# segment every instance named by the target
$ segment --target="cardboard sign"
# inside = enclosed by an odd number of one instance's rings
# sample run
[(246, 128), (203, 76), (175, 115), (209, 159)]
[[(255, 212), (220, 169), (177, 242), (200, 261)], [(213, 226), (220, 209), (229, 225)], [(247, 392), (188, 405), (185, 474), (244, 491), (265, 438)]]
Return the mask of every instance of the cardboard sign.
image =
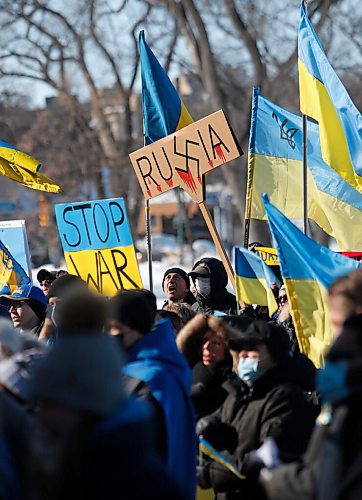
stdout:
[(203, 177), (207, 172), (237, 158), (243, 153), (222, 110), (220, 110), (152, 144), (138, 150), (129, 155), (134, 168), (142, 190), (146, 199), (151, 198), (176, 187), (182, 187), (195, 201), (200, 202), (204, 200)]
[(279, 261), (276, 249), (271, 247), (258, 247), (254, 248), (256, 249), (259, 254), (259, 255), (264, 261), (267, 265), (279, 265)]
[(13, 257), (23, 268), (32, 281), (31, 264), (30, 253), (29, 248), (25, 224), (25, 220), (11, 220), (9, 221), (0, 221), (0, 240), (10, 252)]
[(142, 288), (142, 283), (123, 198), (112, 199), (56, 205), (55, 210), (57, 223), (68, 270), (71, 274), (76, 274), (86, 282), (89, 287), (104, 295), (114, 295), (119, 289), (127, 289)]

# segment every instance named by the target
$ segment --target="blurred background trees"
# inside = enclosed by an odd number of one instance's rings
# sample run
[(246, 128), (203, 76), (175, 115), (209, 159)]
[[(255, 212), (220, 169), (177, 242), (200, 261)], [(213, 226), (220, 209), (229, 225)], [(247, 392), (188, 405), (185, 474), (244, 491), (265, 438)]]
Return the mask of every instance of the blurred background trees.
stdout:
[[(138, 47), (138, 32), (144, 28), (147, 41), (174, 81), (193, 118), (198, 119), (220, 108), (224, 109), (245, 153), (242, 158), (208, 176), (208, 183), (221, 182), (228, 186), (242, 232), (246, 177), (246, 165), (252, 85), (260, 85), (265, 96), (294, 111), (298, 111), (297, 34), (300, 0), (266, 2), (262, 0), (70, 0), (0, 0), (0, 140), (7, 140), (33, 155), (43, 163), (43, 173), (61, 184), (65, 195), (39, 197), (39, 194), (0, 179), (3, 196), (7, 193), (17, 205), (17, 213), (9, 214), (0, 210), (1, 219), (24, 217), (27, 222), (30, 243), (40, 260), (56, 259), (57, 234), (52, 207), (53, 203), (117, 196), (125, 198), (132, 226), (135, 231), (143, 199), (128, 156), (129, 152), (143, 146)], [(313, 0), (308, 3), (309, 14), (334, 66), (357, 106), (361, 109), (362, 97), (360, 92), (362, 47), (360, 0)], [(252, 224), (252, 239), (264, 239), (264, 224)], [(48, 222), (44, 223), (44, 210), (49, 210)], [(25, 192), (30, 201), (23, 206)]]

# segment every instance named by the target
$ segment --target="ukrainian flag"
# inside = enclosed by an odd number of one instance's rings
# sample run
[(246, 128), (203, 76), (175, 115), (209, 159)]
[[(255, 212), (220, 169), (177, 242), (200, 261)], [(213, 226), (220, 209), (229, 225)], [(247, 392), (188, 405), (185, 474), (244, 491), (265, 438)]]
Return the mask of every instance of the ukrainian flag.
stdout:
[(12, 180), (22, 184), (30, 188), (48, 192), (57, 193), (63, 192), (60, 186), (55, 183), (49, 178), (39, 172), (41, 165), (39, 161), (9, 144), (3, 141), (0, 141), (0, 174)]
[(257, 304), (263, 306), (268, 306), (270, 318), (275, 313), (278, 307), (271, 287), (273, 282), (280, 286), (279, 281), (270, 268), (258, 255), (241, 247), (235, 247), (235, 265), (236, 283), (237, 299), (247, 304)]
[(0, 240), (0, 289), (3, 290), (5, 286), (7, 286), (10, 294), (16, 289), (23, 285), (30, 283), (30, 278), (22, 267), (13, 257), (10, 252)]
[(166, 73), (145, 41), (144, 31), (141, 31), (139, 37), (139, 44), (141, 68), (144, 132), (146, 145), (150, 144), (177, 131), (194, 122)]
[[(278, 106), (261, 95), (258, 88), (254, 88), (253, 95), (250, 136), (249, 143), (247, 195), (245, 219), (266, 219), (261, 194), (266, 191), (272, 203), (290, 219), (303, 219), (303, 165), (302, 118)], [(362, 233), (355, 228), (362, 225), (362, 194), (355, 189), (323, 161), (320, 145), (319, 126), (313, 122), (308, 122), (307, 162), (308, 166), (308, 217), (313, 220), (327, 233), (336, 239), (341, 251), (362, 251)]]
[(298, 36), (298, 59), (300, 95), (300, 108), (302, 112), (318, 121), (323, 159), (329, 165), (342, 177), (358, 191), (362, 191), (362, 117), (329, 62), (319, 40), (307, 15), (305, 6), (302, 2)]
[(292, 223), (273, 205), (269, 201), (268, 196), (264, 193), (263, 198), (265, 210), (267, 214), (270, 229), (279, 258), (281, 272), (286, 289), (292, 316), (300, 348), (317, 366), (322, 366), (324, 353), (333, 341), (333, 331), (329, 316), (327, 304), (327, 291), (332, 282), (339, 277), (346, 275), (361, 265), (354, 260), (332, 251), (314, 241), (305, 235)]

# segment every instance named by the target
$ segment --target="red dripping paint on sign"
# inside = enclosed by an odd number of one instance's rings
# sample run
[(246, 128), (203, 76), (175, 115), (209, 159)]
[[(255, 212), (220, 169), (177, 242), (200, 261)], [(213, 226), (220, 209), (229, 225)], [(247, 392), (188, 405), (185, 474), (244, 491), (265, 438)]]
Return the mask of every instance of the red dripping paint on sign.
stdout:
[(162, 189), (160, 185), (157, 185), (157, 190), (160, 192), (162, 192)]
[(152, 180), (148, 179), (148, 184), (151, 185), (151, 181)]
[(196, 193), (196, 185), (193, 177), (191, 173), (192, 172), (186, 172), (177, 170), (178, 173), (183, 182), (187, 185), (189, 189)]
[(219, 158), (225, 163), (226, 162), (226, 158), (223, 151), (222, 152), (221, 145), (216, 145), (214, 149)]
[(209, 160), (209, 162), (208, 162), (211, 168), (213, 168), (214, 165), (213, 160)]
[(169, 187), (173, 187), (173, 180), (171, 179), (167, 180), (166, 181), (166, 182)]
[(201, 177), (199, 176), (198, 175), (197, 179), (200, 184), (202, 183)]
[(151, 190), (147, 189), (147, 193), (150, 198), (151, 196)]

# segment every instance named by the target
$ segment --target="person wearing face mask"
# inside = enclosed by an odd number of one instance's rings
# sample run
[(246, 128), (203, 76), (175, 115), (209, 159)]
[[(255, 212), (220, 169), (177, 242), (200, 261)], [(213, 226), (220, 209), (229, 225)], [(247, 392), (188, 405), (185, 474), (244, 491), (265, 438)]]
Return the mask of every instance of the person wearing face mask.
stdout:
[(217, 310), (226, 314), (235, 314), (237, 309), (236, 304), (236, 296), (227, 291), (228, 277), (222, 261), (215, 258), (207, 257), (196, 262), (191, 271), (188, 273), (192, 280), (194, 285), (196, 303), (192, 305), (192, 309), (197, 313), (212, 314)]
[(362, 429), (362, 315), (353, 315), (344, 322), (338, 336), (326, 356), (324, 367), (319, 370), (316, 383), (323, 404), (322, 411), (317, 420), (307, 451), (301, 460), (290, 464), (284, 464), (272, 469), (262, 468), (259, 478), (268, 500), (303, 500), (307, 499), (326, 500), (362, 499), (362, 467), (361, 463), (362, 449), (361, 443)]
[(213, 414), (198, 421), (197, 433), (203, 436), (211, 445), (230, 459), (245, 478), (241, 480), (222, 464), (205, 457), (198, 469), (198, 483), (201, 488), (213, 488), (218, 500), (230, 500), (238, 498), (245, 500), (256, 500), (265, 498), (256, 478), (260, 469), (253, 459), (253, 452), (258, 449), (267, 438), (273, 438), (278, 446), (280, 460), (291, 461), (301, 456), (305, 449), (314, 424), (315, 415), (303, 392), (303, 388), (293, 379), (293, 371), (287, 370), (290, 347), (288, 335), (281, 326), (261, 321), (255, 321), (243, 331), (236, 331), (229, 337), (228, 344), (233, 360), (233, 369), (235, 378), (225, 383), (223, 387), (229, 392), (224, 404)]
[(175, 335), (169, 320), (163, 319), (155, 323), (155, 296), (152, 302), (149, 291), (146, 296), (145, 291), (130, 290), (120, 292), (110, 300), (110, 317), (109, 332), (119, 343), (126, 352), (128, 360), (122, 370), (128, 391), (149, 403), (154, 411), (155, 447), (182, 494), (189, 500), (194, 499), (196, 487), (196, 440), (194, 426), (194, 413), (190, 395), (191, 383), (191, 372), (184, 357), (177, 349)]

